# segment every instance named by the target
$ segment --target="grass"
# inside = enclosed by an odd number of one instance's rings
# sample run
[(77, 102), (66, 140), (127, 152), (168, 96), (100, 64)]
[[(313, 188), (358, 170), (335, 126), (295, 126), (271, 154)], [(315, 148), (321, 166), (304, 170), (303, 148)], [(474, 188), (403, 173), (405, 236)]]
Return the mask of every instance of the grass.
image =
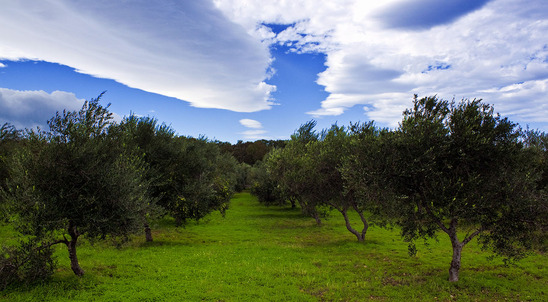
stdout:
[[(511, 266), (504, 266), (501, 261), (487, 261), (489, 254), (484, 252), (473, 242), (464, 248), (459, 282), (449, 284), (447, 272), (451, 256), (450, 242), (440, 235), (440, 242), (432, 241), (427, 247), (419, 245), (419, 254), (415, 257), (407, 256), (407, 244), (401, 241), (398, 231), (370, 227), (364, 244), (357, 243), (355, 237), (345, 229), (342, 218), (334, 212), (329, 220), (321, 227), (316, 226), (313, 219), (302, 216), (299, 211), (288, 208), (264, 207), (247, 193), (235, 194), (225, 218), (216, 213), (211, 215), (207, 221), (189, 225), (185, 228), (174, 228), (169, 220), (158, 221), (154, 229), (155, 242), (145, 243), (143, 234), (121, 248), (117, 248), (107, 242), (92, 245), (84, 241), (79, 247), (79, 261), (86, 274), (79, 279), (70, 270), (67, 250), (60, 246), (56, 253), (59, 260), (59, 268), (50, 281), (32, 286), (10, 288), (0, 293), (0, 301), (274, 301), (359, 301), (370, 300), (393, 301), (495, 301), (548, 301), (548, 256), (535, 254)], [(4, 226), (0, 231), (0, 241), (9, 242), (15, 233)]]

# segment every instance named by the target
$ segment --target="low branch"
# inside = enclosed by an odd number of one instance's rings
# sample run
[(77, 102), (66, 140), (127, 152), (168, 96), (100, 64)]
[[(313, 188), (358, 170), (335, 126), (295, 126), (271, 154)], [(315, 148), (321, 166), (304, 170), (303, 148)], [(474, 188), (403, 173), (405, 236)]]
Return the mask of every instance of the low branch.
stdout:
[(471, 240), (483, 231), (483, 227), (481, 227), (478, 229), (469, 236), (465, 238), (462, 242), (462, 245), (464, 245), (471, 241)]

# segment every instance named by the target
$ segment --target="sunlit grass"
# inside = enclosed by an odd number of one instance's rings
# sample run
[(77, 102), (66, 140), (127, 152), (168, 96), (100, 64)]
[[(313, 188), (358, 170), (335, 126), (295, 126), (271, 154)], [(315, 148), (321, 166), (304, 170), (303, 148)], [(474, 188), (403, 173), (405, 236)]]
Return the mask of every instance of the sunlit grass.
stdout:
[[(449, 241), (440, 235), (439, 242), (431, 241), (428, 246), (418, 245), (419, 253), (415, 258), (407, 256), (407, 244), (402, 241), (397, 230), (385, 230), (371, 226), (364, 244), (357, 243), (356, 238), (345, 229), (342, 219), (335, 211), (322, 227), (316, 226), (313, 219), (302, 216), (298, 210), (262, 206), (246, 192), (235, 196), (225, 218), (216, 213), (211, 215), (207, 221), (189, 225), (185, 228), (174, 228), (168, 219), (157, 222), (154, 230), (155, 242), (144, 243), (144, 236), (137, 237), (119, 249), (105, 242), (92, 245), (86, 242), (79, 246), (79, 258), (86, 275), (81, 278), (75, 277), (70, 269), (66, 248), (60, 246), (57, 251), (60, 266), (50, 282), (26, 287), (12, 288), (0, 293), (0, 300), (12, 301), (310, 301), (408, 300), (413, 301), (458, 300), (462, 301), (525, 300), (548, 301), (548, 281), (547, 256), (537, 254), (506, 268), (501, 261), (487, 261), (487, 255), (473, 242), (464, 248), (460, 280), (457, 284), (447, 282), (451, 250)], [(3, 227), (0, 238), (3, 242), (11, 238), (13, 232)]]

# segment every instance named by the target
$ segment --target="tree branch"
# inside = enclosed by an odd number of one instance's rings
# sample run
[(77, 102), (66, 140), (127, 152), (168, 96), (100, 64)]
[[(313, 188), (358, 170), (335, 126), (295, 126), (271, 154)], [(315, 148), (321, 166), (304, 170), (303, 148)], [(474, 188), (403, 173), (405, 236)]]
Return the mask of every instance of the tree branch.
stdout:
[(450, 235), (450, 231), (441, 221), (432, 211), (427, 203), (423, 206), (426, 211), (440, 228), (449, 235)]
[(483, 231), (483, 227), (481, 227), (478, 229), (469, 236), (465, 238), (462, 242), (462, 245), (464, 245), (471, 241), (471, 240)]

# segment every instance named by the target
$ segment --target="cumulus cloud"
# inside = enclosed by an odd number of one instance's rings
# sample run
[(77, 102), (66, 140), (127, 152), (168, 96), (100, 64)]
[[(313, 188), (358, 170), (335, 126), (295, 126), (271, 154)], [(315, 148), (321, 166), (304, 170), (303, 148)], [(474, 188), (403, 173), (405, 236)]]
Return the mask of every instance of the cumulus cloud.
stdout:
[(240, 124), (244, 126), (244, 127), (256, 129), (261, 129), (263, 128), (262, 124), (258, 121), (250, 119), (242, 119), (238, 122), (240, 122)]
[(57, 111), (69, 110), (68, 111), (78, 110), (82, 107), (84, 100), (79, 99), (72, 93), (61, 91), (56, 91), (49, 93), (42, 91), (22, 91), (0, 88), (0, 124), (8, 122), (20, 129), (27, 128), (33, 128), (37, 126), (43, 129), (48, 129), (46, 122), (54, 116)]
[[(545, 121), (548, 114), (546, 91), (548, 73), (548, 0), (531, 0), (525, 5), (519, 0), (442, 1), (416, 0), (359, 1), (355, 0), (321, 2), (311, 0), (272, 2), (241, 0), (215, 0), (216, 4), (230, 19), (251, 31), (262, 32), (262, 36), (272, 43), (283, 43), (297, 52), (320, 52), (326, 54), (325, 71), (318, 74), (317, 82), (329, 94), (317, 110), (308, 113), (315, 116), (339, 115), (357, 105), (361, 105), (367, 117), (394, 127), (401, 118), (402, 111), (410, 106), (413, 94), (438, 96), (447, 99), (482, 98), (502, 114), (518, 118), (520, 123)], [(288, 24), (289, 28), (277, 34), (269, 33), (260, 26), (266, 23)]]
[(209, 1), (114, 1), (106, 0), (90, 1), (48, 0), (40, 1), (22, 0), (3, 3), (0, 12), (0, 59), (10, 60), (31, 59), (58, 63), (72, 67), (80, 72), (103, 78), (113, 79), (128, 86), (188, 101), (193, 107), (216, 108), (245, 112), (250, 112), (271, 108), (271, 93), (276, 87), (264, 83), (271, 60), (267, 45), (240, 25), (229, 20)]

